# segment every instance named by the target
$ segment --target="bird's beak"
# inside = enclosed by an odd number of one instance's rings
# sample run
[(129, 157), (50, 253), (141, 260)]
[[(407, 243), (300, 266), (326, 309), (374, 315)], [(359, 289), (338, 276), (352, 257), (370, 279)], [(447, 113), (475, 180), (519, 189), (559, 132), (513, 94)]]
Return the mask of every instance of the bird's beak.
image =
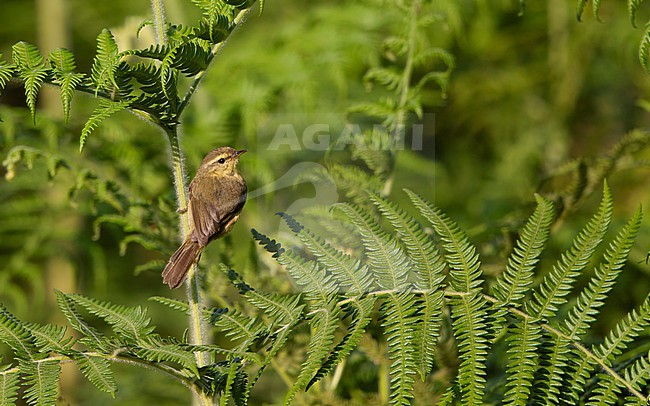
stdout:
[(233, 157), (237, 157), (247, 152), (246, 148), (241, 150), (237, 150), (233, 156)]

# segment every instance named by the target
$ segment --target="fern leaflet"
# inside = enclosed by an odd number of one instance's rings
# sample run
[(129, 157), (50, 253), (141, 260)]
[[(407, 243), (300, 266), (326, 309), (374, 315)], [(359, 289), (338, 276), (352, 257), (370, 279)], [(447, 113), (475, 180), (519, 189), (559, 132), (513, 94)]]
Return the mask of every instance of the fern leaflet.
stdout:
[(64, 115), (64, 122), (67, 126), (69, 116), (70, 106), (75, 89), (83, 82), (85, 75), (80, 73), (75, 73), (76, 67), (74, 56), (71, 52), (65, 49), (58, 49), (49, 54), (48, 59), (53, 70), (54, 78), (54, 83), (60, 86), (60, 92)]
[(553, 267), (551, 273), (545, 276), (540, 286), (533, 292), (533, 296), (525, 305), (526, 312), (536, 317), (547, 319), (553, 317), (561, 304), (567, 302), (564, 298), (569, 292), (577, 276), (586, 267), (596, 248), (602, 241), (610, 223), (612, 214), (612, 206), (611, 195), (607, 184), (605, 184), (601, 203), (598, 211), (575, 238), (571, 248), (563, 254)]
[(117, 389), (117, 384), (110, 368), (110, 364), (108, 360), (102, 357), (92, 356), (85, 354), (77, 354), (74, 358), (82, 374), (96, 387), (103, 392), (110, 393), (113, 397)]
[(12, 370), (10, 371), (0, 371), (0, 406), (11, 406), (15, 405), (18, 397), (19, 381), (19, 372), (16, 370)]
[(24, 383), (27, 387), (25, 391), (25, 398), (28, 404), (32, 405), (47, 406), (56, 404), (58, 396), (58, 381), (61, 368), (58, 361), (47, 360), (33, 362), (25, 361), (20, 362), (20, 369), (22, 378)]
[(35, 116), (36, 98), (45, 78), (47, 77), (48, 71), (38, 49), (34, 45), (21, 41), (12, 46), (12, 58), (15, 66), (20, 76), (24, 83), (26, 99), (27, 104), (32, 114), (32, 119), (35, 124)]

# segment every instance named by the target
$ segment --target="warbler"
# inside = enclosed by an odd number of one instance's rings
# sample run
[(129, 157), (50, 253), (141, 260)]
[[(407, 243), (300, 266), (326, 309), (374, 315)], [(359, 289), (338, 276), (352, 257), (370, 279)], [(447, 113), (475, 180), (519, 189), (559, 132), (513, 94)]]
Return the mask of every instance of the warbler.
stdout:
[(189, 186), (189, 194), (187, 211), (189, 219), (190, 231), (181, 245), (170, 258), (162, 273), (163, 282), (173, 289), (179, 287), (185, 278), (191, 266), (199, 261), (201, 254), (208, 243), (229, 233), (238, 218), (247, 198), (247, 185), (237, 168), (239, 157), (248, 150), (237, 150), (228, 146), (213, 149), (203, 160)]

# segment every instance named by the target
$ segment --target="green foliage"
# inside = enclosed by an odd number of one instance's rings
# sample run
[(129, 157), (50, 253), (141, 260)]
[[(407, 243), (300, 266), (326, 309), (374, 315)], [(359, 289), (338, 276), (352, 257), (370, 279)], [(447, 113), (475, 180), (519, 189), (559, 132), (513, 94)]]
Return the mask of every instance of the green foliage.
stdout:
[[(400, 175), (398, 165), (421, 165), (412, 152), (402, 152), (406, 128), (446, 98), (455, 61), (427, 29), (442, 20), (446, 31), (454, 31), (455, 4), (414, 0), (382, 3), (381, 13), (397, 16), (382, 33), (381, 52), (368, 58), (352, 75), (362, 76), (373, 100), (349, 108), (348, 124), (361, 122), (359, 129), (344, 134), (326, 151), (325, 168), (302, 174), (302, 179), (331, 178), (349, 202), (337, 204), (333, 211), (315, 207), (304, 219), (280, 214), (290, 231), (271, 238), (253, 229), (253, 236), (280, 266), (273, 267), (271, 293), (250, 264), (230, 254), (231, 242), (222, 253), (221, 275), (207, 277), (228, 278), (233, 286), (207, 286), (220, 308), (203, 307), (189, 294), (188, 302), (159, 296), (151, 299), (214, 329), (216, 345), (197, 343), (190, 337), (162, 337), (153, 326), (147, 309), (57, 291), (57, 302), (75, 336), (60, 325), (25, 323), (0, 307), (0, 341), (8, 346), (10, 356), (0, 364), (0, 405), (16, 403), (18, 397), (30, 404), (54, 404), (59, 396), (57, 384), (61, 363), (73, 363), (98, 390), (116, 396), (117, 386), (110, 364), (123, 363), (153, 370), (186, 386), (200, 399), (240, 405), (257, 402), (255, 388), (265, 391), (263, 376), (285, 381), (287, 392), (277, 394), (287, 403), (334, 403), (344, 398), (368, 403), (493, 404), (566, 403), (609, 404), (626, 395), (633, 405), (642, 401), (650, 368), (644, 348), (628, 348), (649, 327), (648, 301), (619, 321), (602, 342), (589, 332), (597, 329), (604, 302), (615, 299), (612, 290), (630, 256), (641, 219), (639, 210), (606, 248), (600, 265), (590, 274), (587, 266), (600, 260), (598, 251), (612, 220), (612, 199), (606, 185), (600, 209), (551, 268), (542, 254), (558, 219), (578, 221), (570, 215), (613, 172), (646, 164), (629, 158), (649, 144), (644, 131), (632, 131), (607, 154), (592, 161), (577, 159), (550, 173), (549, 178), (570, 175), (569, 186), (536, 196), (537, 206), (503, 264), (486, 262), (483, 245), (472, 243), (484, 223), (466, 232), (439, 208), (415, 192), (388, 197)], [(13, 79), (23, 83), (33, 122), (38, 91), (45, 82), (59, 86), (66, 123), (75, 91), (100, 97), (99, 105), (81, 128), (80, 149), (93, 149), (87, 138), (100, 126), (111, 129), (109, 117), (126, 109), (162, 128), (169, 138), (177, 197), (182, 204), (184, 172), (176, 131), (182, 114), (217, 52), (252, 4), (249, 0), (193, 0), (201, 15), (195, 24), (158, 26), (166, 40), (144, 48), (120, 50), (112, 32), (105, 28), (98, 37), (90, 75), (77, 73), (73, 54), (61, 48), (44, 60), (35, 47), (23, 42), (15, 45), (12, 64), (0, 60), (0, 91)], [(96, 239), (114, 234), (111, 225), (121, 228), (120, 255), (132, 241), (149, 251), (169, 253), (174, 236), (175, 213), (163, 188), (143, 194), (136, 182), (150, 165), (145, 155), (122, 167), (114, 156), (143, 149), (136, 146), (110, 152), (116, 164), (98, 165), (66, 153), (64, 143), (51, 142), (62, 150), (13, 145), (9, 134), (5, 176), (11, 180), (22, 167), (46, 169), (48, 180), (70, 183), (68, 198), (74, 204), (88, 192), (92, 201), (92, 217), (86, 224)], [(230, 80), (245, 90), (218, 92), (220, 115), (197, 113), (217, 121), (230, 134), (252, 137), (256, 114), (264, 115), (277, 105), (297, 103), (286, 87), (274, 84), (260, 91), (257, 77), (248, 81)], [(19, 296), (24, 284), (38, 292), (38, 266), (30, 262), (29, 248), (47, 246), (39, 230), (0, 276), (0, 294)], [(43, 200), (18, 194), (10, 207), (2, 205), (3, 222), (21, 206), (21, 221)], [(285, 65), (269, 63), (258, 47), (250, 47), (272, 77)], [(305, 95), (294, 59), (285, 73)], [(269, 163), (257, 162), (257, 179), (273, 179)], [(283, 268), (301, 294), (290, 294), (279, 267)], [(3, 241), (15, 240), (9, 221), (0, 228)], [(272, 47), (303, 37), (293, 33), (269, 42)], [(329, 73), (346, 64), (329, 60), (318, 68)], [(474, 31), (457, 46), (481, 46)], [(158, 257), (135, 270), (158, 269), (165, 263)], [(648, 34), (641, 45), (640, 58), (647, 65)], [(627, 2), (632, 22), (641, 2)], [(21, 225), (21, 232), (44, 225), (35, 221)], [(182, 120), (190, 126), (205, 118), (189, 116)], [(367, 23), (352, 12), (350, 25)], [(126, 182), (120, 180), (119, 171), (131, 171)], [(587, 1), (578, 3), (578, 17), (582, 15)], [(596, 18), (601, 4), (596, 0), (592, 4)], [(352, 48), (361, 47), (347, 31)], [(485, 26), (492, 23), (486, 10)]]

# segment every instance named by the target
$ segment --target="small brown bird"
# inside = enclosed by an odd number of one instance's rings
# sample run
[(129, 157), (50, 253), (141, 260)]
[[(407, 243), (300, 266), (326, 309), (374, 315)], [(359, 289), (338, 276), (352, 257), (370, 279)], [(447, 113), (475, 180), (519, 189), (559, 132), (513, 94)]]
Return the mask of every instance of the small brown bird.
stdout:
[(162, 274), (163, 282), (173, 289), (181, 285), (191, 266), (199, 261), (202, 252), (208, 243), (229, 233), (238, 218), (246, 201), (247, 191), (246, 182), (237, 170), (238, 158), (247, 150), (238, 150), (225, 146), (213, 150), (204, 158), (189, 186), (189, 198), (188, 211), (190, 231), (185, 240), (169, 260)]

